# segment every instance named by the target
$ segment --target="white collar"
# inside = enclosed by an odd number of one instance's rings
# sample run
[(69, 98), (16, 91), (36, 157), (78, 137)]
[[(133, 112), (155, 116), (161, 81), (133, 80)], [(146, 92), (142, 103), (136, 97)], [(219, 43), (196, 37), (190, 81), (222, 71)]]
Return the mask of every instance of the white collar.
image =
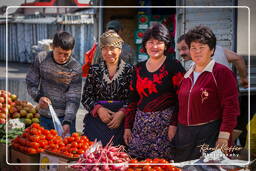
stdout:
[[(209, 71), (207, 72), (212, 72), (213, 70), (213, 66), (214, 68), (215, 63), (214, 59), (212, 59), (203, 70), (202, 72)], [(194, 64), (186, 73), (184, 76), (184, 78), (188, 78), (194, 70), (196, 65)]]

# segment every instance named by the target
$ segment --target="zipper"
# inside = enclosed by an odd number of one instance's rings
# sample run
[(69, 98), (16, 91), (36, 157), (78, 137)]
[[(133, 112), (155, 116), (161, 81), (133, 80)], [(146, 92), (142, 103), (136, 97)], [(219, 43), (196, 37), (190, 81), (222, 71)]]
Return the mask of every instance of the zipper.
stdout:
[(187, 118), (188, 126), (190, 125), (189, 122), (189, 116), (190, 102), (190, 96), (193, 88), (197, 81), (203, 73), (203, 71), (198, 77), (196, 81), (195, 82), (194, 84), (193, 81), (191, 77), (189, 77), (192, 85), (189, 91), (188, 104)]
[(187, 117), (187, 122), (189, 127), (189, 115), (190, 101), (190, 96), (193, 86), (194, 86), (193, 81), (191, 78), (192, 77), (189, 77), (192, 85), (189, 91), (188, 104)]

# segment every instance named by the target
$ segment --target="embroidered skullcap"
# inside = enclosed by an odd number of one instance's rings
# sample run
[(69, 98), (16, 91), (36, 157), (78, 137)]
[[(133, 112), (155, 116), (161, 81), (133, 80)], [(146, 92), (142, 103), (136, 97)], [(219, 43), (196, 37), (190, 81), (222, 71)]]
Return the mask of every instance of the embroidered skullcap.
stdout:
[(120, 48), (121, 50), (122, 46), (123, 42), (124, 42), (122, 38), (114, 31), (112, 30), (108, 30), (110, 31), (107, 31), (100, 36), (100, 48), (102, 48), (106, 46), (112, 46), (118, 48)]

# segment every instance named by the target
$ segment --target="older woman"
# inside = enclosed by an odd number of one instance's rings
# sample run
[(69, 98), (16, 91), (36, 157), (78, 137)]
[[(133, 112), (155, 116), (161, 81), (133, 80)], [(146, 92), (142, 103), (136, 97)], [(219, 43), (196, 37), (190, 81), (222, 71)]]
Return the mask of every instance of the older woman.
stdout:
[(175, 161), (183, 161), (195, 159), (200, 157), (202, 152), (209, 152), (200, 147), (220, 147), (228, 146), (232, 131), (236, 125), (236, 119), (239, 114), (238, 92), (236, 85), (236, 80), (231, 70), (225, 66), (217, 63), (211, 58), (214, 54), (216, 43), (216, 38), (213, 32), (208, 27), (198, 26), (189, 31), (186, 35), (185, 40), (189, 47), (192, 59), (195, 63), (191, 69), (185, 74), (179, 92), (179, 107), (177, 132), (175, 138), (176, 147), (175, 156)]
[(100, 140), (105, 146), (113, 135), (114, 137), (113, 141), (115, 145), (123, 144), (123, 133), (124, 129), (123, 124), (124, 113), (122, 109), (126, 105), (129, 94), (129, 84), (131, 79), (132, 73), (132, 67), (120, 59), (121, 50), (123, 41), (118, 34), (112, 31), (107, 31), (101, 35), (100, 40), (100, 47), (102, 52), (103, 60), (100, 64), (96, 64), (91, 66), (87, 77), (84, 86), (82, 98), (82, 103), (87, 111), (89, 111), (84, 120), (84, 134), (92, 141), (95, 139)]
[(180, 81), (183, 77), (184, 70), (180, 63), (176, 60), (171, 59), (168, 55), (167, 50), (169, 46), (169, 33), (166, 27), (161, 24), (156, 24), (145, 32), (143, 39), (143, 47), (149, 56), (149, 59), (136, 65), (134, 74), (130, 89), (131, 93), (128, 107), (126, 108), (125, 131), (124, 137), (125, 141), (128, 146), (128, 152), (131, 156), (142, 159), (149, 158), (164, 158), (171, 159), (171, 150), (170, 141), (174, 136), (176, 129), (176, 119), (177, 103), (178, 101), (176, 92)]

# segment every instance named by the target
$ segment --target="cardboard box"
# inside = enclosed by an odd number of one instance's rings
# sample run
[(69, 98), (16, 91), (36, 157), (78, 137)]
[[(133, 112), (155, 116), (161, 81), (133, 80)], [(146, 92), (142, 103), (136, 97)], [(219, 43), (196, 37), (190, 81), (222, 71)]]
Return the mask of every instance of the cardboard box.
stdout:
[(40, 165), (39, 171), (74, 171), (74, 169), (67, 167), (69, 166), (65, 164), (68, 163), (69, 163), (73, 161), (72, 159), (65, 158), (48, 152), (44, 152), (40, 154), (40, 163), (63, 163), (63, 165)]
[(37, 171), (39, 170), (39, 162), (40, 156), (39, 154), (29, 155), (31, 154), (26, 154), (23, 152), (18, 151), (14, 149), (11, 149), (11, 163), (37, 163), (38, 165), (16, 165), (15, 167), (20, 171)]

